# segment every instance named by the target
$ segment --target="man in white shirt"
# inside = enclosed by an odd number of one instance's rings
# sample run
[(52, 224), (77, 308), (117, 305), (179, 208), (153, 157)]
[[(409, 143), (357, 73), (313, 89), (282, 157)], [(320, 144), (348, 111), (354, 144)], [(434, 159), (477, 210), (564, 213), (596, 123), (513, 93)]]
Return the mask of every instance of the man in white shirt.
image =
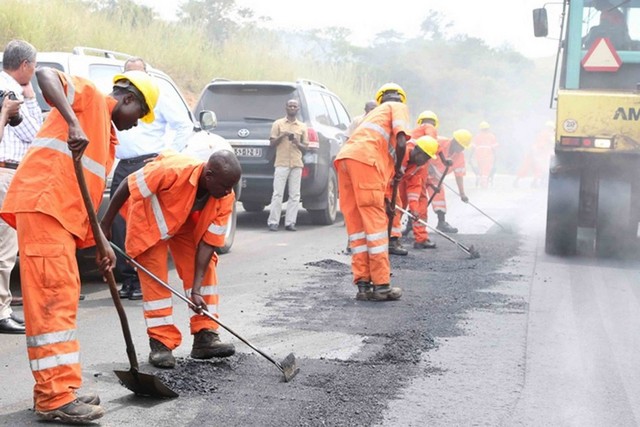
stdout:
[[(160, 94), (154, 111), (155, 121), (149, 124), (139, 122), (137, 126), (129, 130), (117, 132), (119, 143), (116, 147), (116, 158), (119, 160), (114, 172), (110, 193), (112, 197), (122, 181), (126, 179), (128, 175), (140, 169), (148, 162), (154, 159), (160, 151), (167, 149), (182, 151), (193, 131), (193, 123), (183, 107), (171, 103), (172, 99), (168, 94), (163, 93), (162, 82), (158, 82), (160, 86)], [(119, 292), (119, 297), (134, 300), (143, 299), (137, 272), (122, 258), (118, 256), (116, 269), (122, 281), (122, 287)], [(113, 222), (112, 233), (112, 241), (120, 247), (124, 247), (126, 235), (126, 225), (124, 220), (119, 214)], [(124, 71), (138, 70), (146, 72), (146, 64), (143, 59), (135, 57), (127, 60), (124, 65)], [(169, 133), (172, 137), (168, 138)]]
[[(0, 205), (4, 202), (5, 196), (17, 168), (30, 146), (43, 121), (42, 113), (35, 96), (31, 81), (36, 69), (36, 49), (26, 41), (20, 40), (11, 40), (4, 49), (2, 64), (3, 70), (0, 74), (0, 90), (4, 90), (5, 98), (11, 98), (8, 92), (12, 92), (21, 103), (19, 110), (20, 121), (17, 115), (9, 119), (4, 126), (0, 144)], [(19, 334), (25, 334), (24, 320), (15, 315), (11, 310), (12, 296), (10, 290), (10, 280), (11, 272), (15, 264), (18, 251), (17, 231), (0, 219), (0, 333)], [(2, 108), (9, 108), (8, 101), (2, 102)]]

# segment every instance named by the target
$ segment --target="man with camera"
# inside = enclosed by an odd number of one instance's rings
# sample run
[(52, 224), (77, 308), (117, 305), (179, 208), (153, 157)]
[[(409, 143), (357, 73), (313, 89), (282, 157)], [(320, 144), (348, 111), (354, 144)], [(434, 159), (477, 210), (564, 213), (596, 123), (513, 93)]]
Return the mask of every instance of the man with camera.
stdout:
[[(31, 81), (36, 69), (36, 49), (28, 42), (21, 40), (12, 40), (6, 46), (3, 55), (3, 70), (0, 74), (0, 88), (2, 103), (0, 114), (0, 124), (2, 131), (0, 146), (0, 204), (4, 202), (5, 196), (18, 166), (41, 126), (43, 121), (41, 110), (36, 100)], [(25, 334), (24, 320), (15, 315), (11, 310), (12, 296), (10, 290), (10, 276), (16, 260), (18, 249), (16, 230), (0, 219), (0, 333), (15, 334)]]
[(285, 217), (285, 229), (289, 231), (296, 231), (295, 225), (299, 207), (302, 172), (303, 165), (302, 156), (308, 146), (307, 126), (296, 118), (300, 108), (297, 99), (289, 99), (286, 105), (286, 117), (277, 120), (273, 123), (270, 136), (270, 148), (276, 150), (274, 165), (275, 166), (272, 197), (268, 222), (269, 231), (278, 231), (285, 187), (288, 183), (289, 195)]

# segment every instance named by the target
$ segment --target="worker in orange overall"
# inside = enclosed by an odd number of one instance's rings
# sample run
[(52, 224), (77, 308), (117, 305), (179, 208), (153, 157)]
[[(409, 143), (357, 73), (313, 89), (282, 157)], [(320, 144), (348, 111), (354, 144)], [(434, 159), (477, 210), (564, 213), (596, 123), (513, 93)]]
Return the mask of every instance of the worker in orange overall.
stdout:
[(485, 121), (482, 121), (479, 126), (480, 132), (473, 137), (473, 139), (471, 143), (473, 152), (472, 154), (478, 167), (478, 183), (480, 187), (485, 189), (488, 188), (489, 182), (494, 172), (494, 169), (496, 157), (495, 153), (498, 146), (497, 140), (494, 134), (491, 132), (489, 123)]
[[(235, 201), (233, 190), (241, 175), (241, 167), (233, 152), (225, 150), (215, 151), (206, 162), (190, 156), (167, 150), (123, 181), (114, 193), (101, 224), (104, 234), (109, 237), (113, 220), (127, 201), (122, 213), (127, 226), (125, 246), (128, 254), (164, 282), (168, 282), (168, 255), (170, 251), (186, 294), (197, 307), (206, 308), (216, 316), (218, 301), (216, 267), (218, 259), (214, 249), (224, 246), (225, 235)], [(173, 368), (176, 362), (172, 352), (183, 341), (180, 331), (174, 324), (171, 292), (143, 271), (138, 271), (143, 297), (143, 308), (151, 350), (148, 361), (153, 365), (162, 368)], [(194, 337), (191, 356), (197, 360), (231, 356), (235, 352), (234, 345), (220, 342), (217, 323), (197, 311), (190, 319), (190, 330)]]
[[(411, 132), (411, 138), (414, 140), (426, 135), (430, 136), (437, 140), (437, 133), (438, 119), (436, 113), (425, 109), (418, 117), (417, 122), (418, 127)], [(399, 255), (403, 256), (408, 254), (408, 250), (401, 245), (400, 238), (402, 229), (399, 215), (395, 215), (389, 245), (389, 253), (392, 255)], [(414, 226), (420, 228), (424, 228), (424, 233), (420, 233), (421, 238), (426, 235), (425, 241), (429, 240), (428, 233), (423, 225), (418, 224)], [(422, 194), (422, 198), (419, 203), (424, 204), (426, 210), (426, 194), (423, 189)], [(392, 188), (390, 184), (387, 190), (387, 198), (390, 198)], [(426, 176), (427, 170), (424, 168), (420, 170), (425, 172), (423, 183), (426, 183)], [(410, 219), (407, 225), (407, 229), (414, 227)]]
[[(80, 291), (80, 281), (76, 257), (76, 249), (94, 245), (96, 238), (107, 244), (104, 235), (93, 236), (74, 170), (74, 160), (80, 160), (93, 204), (99, 206), (114, 159), (116, 139), (114, 129), (125, 130), (136, 126), (139, 119), (149, 123), (154, 120), (153, 112), (159, 92), (155, 81), (144, 72), (128, 72), (114, 76), (113, 93), (104, 96), (89, 80), (65, 74), (52, 68), (42, 67), (35, 72), (43, 95), (52, 108), (17, 170), (9, 188), (0, 215), (8, 224), (17, 229), (21, 282), (26, 326), (27, 348), (30, 365), (35, 380), (34, 393), (35, 414), (44, 419), (78, 423), (88, 422), (102, 416), (104, 412), (97, 394), (77, 395), (76, 391), (82, 384), (79, 343), (76, 321)], [(115, 266), (115, 255), (110, 249), (105, 257), (97, 256), (98, 268), (104, 273)]]
[(533, 143), (527, 151), (519, 168), (513, 185), (517, 187), (521, 178), (532, 176), (531, 187), (537, 187), (542, 184), (549, 168), (550, 157), (553, 153), (555, 141), (555, 125), (553, 121), (547, 121), (543, 129), (539, 131)]
[(458, 129), (453, 134), (453, 138), (438, 137), (439, 151), (437, 157), (429, 163), (429, 175), (426, 188), (428, 196), (432, 200), (431, 204), (434, 211), (438, 217), (437, 229), (446, 233), (457, 233), (458, 229), (450, 225), (445, 218), (447, 210), (445, 190), (440, 185), (444, 174), (454, 173), (460, 199), (464, 202), (468, 202), (464, 187), (464, 177), (466, 173), (466, 165), (463, 151), (468, 148), (472, 140), (472, 136), (471, 132), (465, 129)]
[(380, 105), (369, 113), (340, 150), (334, 163), (337, 170), (341, 209), (344, 217), (352, 256), (351, 264), (353, 276), (353, 282), (358, 288), (356, 299), (361, 300), (384, 301), (400, 299), (402, 292), (402, 288), (390, 286), (390, 265), (388, 249), (388, 223), (391, 212), (385, 212), (393, 208), (385, 205), (385, 193), (388, 183), (394, 178), (398, 184), (402, 176), (401, 168), (405, 153), (408, 136), (409, 111), (406, 105), (406, 94), (398, 84), (387, 83), (377, 91), (376, 100)]
[[(426, 163), (435, 158), (439, 147), (437, 140), (430, 136), (426, 135), (408, 142), (403, 163), (403, 176), (398, 189), (399, 202), (397, 204), (407, 210), (415, 217), (426, 221), (427, 202), (425, 192), (426, 181), (428, 174)], [(426, 226), (415, 220), (413, 227), (415, 241), (413, 247), (417, 249), (435, 248), (435, 244), (429, 240)], [(395, 215), (394, 220), (391, 239), (399, 239), (401, 235), (401, 215)]]

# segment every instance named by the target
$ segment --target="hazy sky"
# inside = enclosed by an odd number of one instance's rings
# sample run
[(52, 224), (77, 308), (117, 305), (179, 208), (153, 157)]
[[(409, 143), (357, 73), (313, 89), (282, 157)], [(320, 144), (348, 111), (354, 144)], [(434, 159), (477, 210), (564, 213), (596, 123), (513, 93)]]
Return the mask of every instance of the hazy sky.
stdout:
[[(368, 45), (377, 33), (390, 29), (412, 36), (416, 35), (428, 10), (439, 10), (453, 25), (452, 32), (463, 33), (483, 39), (491, 46), (499, 46), (507, 43), (528, 57), (550, 56), (555, 53), (557, 42), (550, 40), (540, 39), (533, 37), (532, 10), (537, 7), (542, 7), (546, 0), (428, 0), (421, 2), (414, 0), (401, 0), (366, 2), (351, 0), (296, 1), (288, 0), (236, 0), (236, 5), (253, 9), (257, 15), (271, 17), (273, 28), (310, 29), (325, 26), (336, 26), (349, 28), (352, 32), (351, 43), (358, 45)], [(139, 3), (154, 7), (162, 17), (169, 19), (173, 16), (178, 5), (183, 0), (164, 0), (160, 9), (158, 0), (135, 0)]]

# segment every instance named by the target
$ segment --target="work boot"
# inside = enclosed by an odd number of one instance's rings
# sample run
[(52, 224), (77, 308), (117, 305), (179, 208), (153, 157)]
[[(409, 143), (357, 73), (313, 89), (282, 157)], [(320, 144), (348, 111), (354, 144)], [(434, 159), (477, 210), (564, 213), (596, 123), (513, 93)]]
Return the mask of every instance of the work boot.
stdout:
[(36, 415), (45, 420), (56, 421), (78, 424), (87, 423), (103, 416), (105, 412), (103, 408), (97, 405), (88, 404), (77, 399), (56, 409), (48, 411), (40, 411), (36, 410)]
[(447, 233), (451, 233), (454, 234), (458, 232), (458, 229), (452, 226), (447, 222), (445, 221), (441, 221), (443, 222), (438, 222), (438, 224), (436, 228), (440, 231)]
[(358, 291), (356, 295), (356, 300), (368, 300), (373, 290), (373, 286), (369, 283), (364, 281), (357, 281), (356, 284), (358, 288)]
[(191, 357), (195, 359), (209, 359), (213, 357), (229, 357), (235, 353), (235, 349), (233, 345), (229, 343), (222, 343), (220, 339), (217, 331), (210, 329), (203, 329), (195, 334), (191, 353)]
[(77, 400), (85, 404), (92, 405), (99, 405), (101, 401), (99, 395), (96, 393), (88, 393), (86, 394), (77, 396)]
[(408, 250), (403, 247), (398, 237), (391, 237), (389, 240), (388, 251), (390, 255), (394, 255), (405, 256), (408, 254)]
[(140, 285), (139, 281), (132, 281), (130, 284), (130, 292), (128, 298), (131, 300), (140, 300), (144, 297), (143, 296), (141, 289), (141, 285)]
[(173, 355), (171, 350), (162, 343), (154, 338), (150, 338), (149, 341), (151, 351), (149, 355), (149, 363), (156, 367), (161, 368), (166, 368), (170, 369), (175, 367), (176, 361)]
[(428, 238), (426, 241), (422, 242), (414, 242), (413, 247), (415, 249), (435, 249), (436, 247), (436, 243), (431, 241)]
[(399, 299), (402, 295), (402, 289), (398, 287), (392, 287), (389, 285), (373, 285), (373, 292), (369, 295), (369, 300), (376, 301), (386, 301), (395, 300)]

